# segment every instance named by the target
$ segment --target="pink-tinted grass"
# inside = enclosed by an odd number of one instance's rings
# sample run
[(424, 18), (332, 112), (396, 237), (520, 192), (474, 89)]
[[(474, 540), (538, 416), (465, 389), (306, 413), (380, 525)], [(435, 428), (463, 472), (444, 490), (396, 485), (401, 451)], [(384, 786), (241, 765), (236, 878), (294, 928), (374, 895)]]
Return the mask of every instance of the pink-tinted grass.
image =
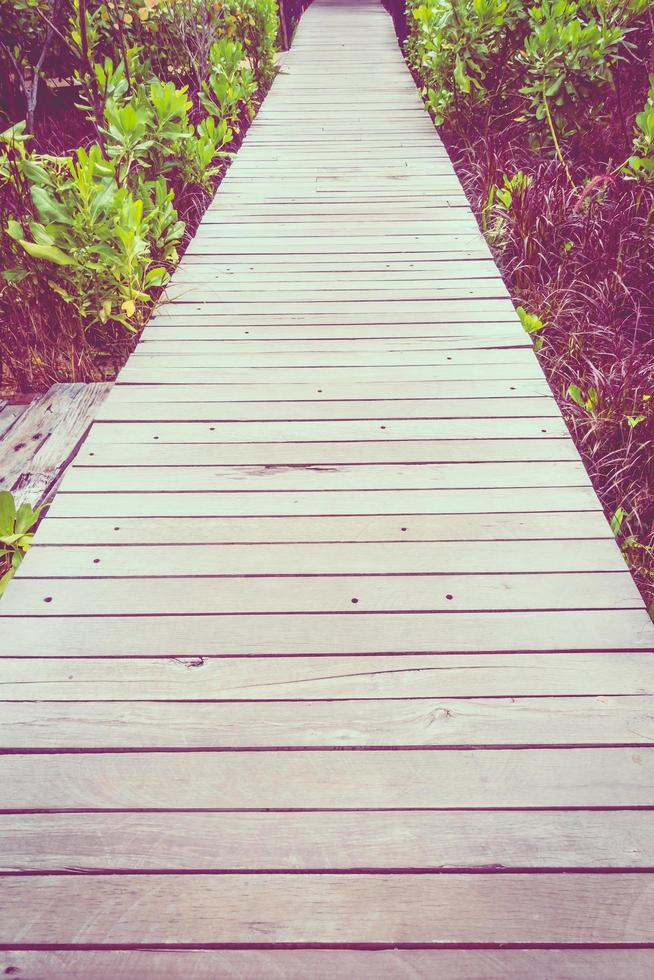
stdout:
[[(654, 278), (654, 187), (627, 181), (614, 167), (577, 157), (572, 187), (559, 161), (528, 150), (514, 127), (503, 132), (499, 127), (471, 142), (447, 130), (444, 135), (467, 193), (488, 236), (496, 258), (515, 303), (543, 321), (539, 357), (609, 519), (613, 520), (622, 547), (648, 605), (654, 598)], [(520, 171), (526, 175), (508, 209), (487, 207), (490, 189)], [(568, 392), (575, 385), (588, 407), (579, 405)]]

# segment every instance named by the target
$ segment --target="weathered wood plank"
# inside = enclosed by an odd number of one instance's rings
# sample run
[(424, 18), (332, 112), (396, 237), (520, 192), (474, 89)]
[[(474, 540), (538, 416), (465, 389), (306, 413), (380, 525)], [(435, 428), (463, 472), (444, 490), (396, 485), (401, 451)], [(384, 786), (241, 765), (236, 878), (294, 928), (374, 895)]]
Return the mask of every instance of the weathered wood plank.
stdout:
[[(120, 383), (183, 385), (187, 384), (259, 387), (269, 400), (275, 400), (274, 385), (285, 388), (288, 397), (301, 397), (303, 387), (306, 394), (317, 394), (316, 386), (324, 383), (334, 394), (339, 384), (360, 385), (359, 395), (366, 393), (372, 398), (385, 382), (389, 383), (386, 393), (387, 398), (400, 389), (409, 397), (413, 383), (456, 382), (459, 395), (466, 382), (489, 380), (506, 380), (506, 391), (510, 390), (510, 383), (519, 380), (532, 380), (544, 382), (540, 368), (535, 360), (519, 365), (511, 364), (474, 364), (409, 366), (403, 369), (401, 387), (397, 382), (397, 365), (374, 368), (353, 365), (331, 366), (306, 366), (288, 367), (259, 365), (248, 369), (210, 364), (211, 356), (190, 356), (197, 363), (175, 365), (165, 361), (166, 355), (145, 357), (128, 363), (120, 373)], [(209, 361), (209, 366), (202, 366), (202, 361)]]
[(570, 439), (509, 439), (503, 440), (479, 439), (473, 449), (461, 442), (428, 442), (417, 439), (413, 442), (392, 441), (324, 443), (256, 443), (249, 445), (230, 443), (184, 445), (159, 443), (105, 444), (84, 452), (76, 465), (80, 467), (117, 466), (215, 466), (299, 466), (396, 463), (505, 462), (546, 460), (559, 462), (579, 459), (577, 451)]
[(187, 347), (184, 353), (175, 352), (165, 353), (148, 346), (134, 352), (129, 363), (137, 363), (142, 366), (149, 365), (154, 369), (173, 366), (177, 364), (181, 367), (203, 366), (220, 368), (220, 374), (226, 369), (238, 368), (250, 370), (260, 368), (268, 369), (277, 368), (367, 368), (395, 366), (427, 368), (433, 366), (458, 368), (498, 365), (504, 368), (512, 366), (516, 377), (525, 366), (533, 364), (533, 351), (524, 347), (492, 349), (483, 348), (463, 351), (400, 351), (354, 353), (348, 350), (332, 352), (324, 352), (311, 350), (298, 352), (268, 350), (258, 353), (249, 350), (233, 353), (223, 352), (220, 347), (196, 352), (194, 347)]
[[(358, 383), (344, 383), (345, 379), (320, 377), (312, 381), (298, 377), (294, 381), (268, 380), (270, 373), (261, 368), (254, 374), (230, 377), (207, 372), (208, 381), (193, 377), (196, 371), (189, 369), (187, 379), (173, 380), (171, 372), (148, 381), (120, 380), (112, 392), (114, 401), (143, 402), (153, 401), (188, 402), (241, 402), (246, 406), (255, 402), (265, 403), (268, 411), (280, 410), (276, 403), (304, 402), (305, 418), (337, 418), (349, 409), (352, 418), (389, 417), (501, 417), (504, 402), (513, 399), (513, 415), (530, 414), (561, 416), (544, 378), (518, 379), (511, 377), (497, 380), (451, 379), (420, 379), (382, 384), (370, 379), (360, 379)], [(329, 414), (339, 411), (338, 402), (349, 402), (339, 416)], [(504, 434), (499, 427), (493, 434), (498, 437)], [(530, 399), (538, 399), (530, 411)]]
[(167, 444), (159, 440), (148, 443), (123, 444), (119, 442), (101, 444), (87, 450), (86, 446), (76, 461), (76, 467), (169, 466), (265, 465), (269, 466), (328, 465), (400, 463), (504, 462), (563, 461), (578, 460), (577, 450), (570, 439), (542, 438), (538, 440), (519, 439), (515, 440), (423, 441), (377, 440), (373, 442), (350, 441), (333, 444), (305, 442), (300, 443), (286, 442), (223, 443)]
[(466, 869), (479, 870), (585, 868), (637, 869), (654, 867), (654, 841), (650, 811), (419, 811), (403, 810), (399, 827), (397, 813), (380, 811), (285, 812), (69, 813), (0, 815), (0, 834), (4, 843), (0, 863), (2, 872), (131, 870), (138, 871), (305, 870)]
[[(107, 404), (99, 421), (129, 422), (135, 425), (148, 421), (177, 423), (218, 422), (322, 421), (419, 420), (429, 423), (426, 431), (434, 438), (494, 438), (526, 437), (542, 434), (559, 436), (566, 431), (556, 403), (550, 394), (519, 397), (509, 391), (507, 397), (457, 399), (453, 398), (420, 399), (332, 400), (323, 403), (306, 400), (269, 402), (230, 400), (229, 395), (218, 387), (169, 386), (163, 391), (160, 386), (121, 386), (114, 387), (111, 403)], [(198, 441), (198, 430), (188, 426), (183, 440)], [(137, 440), (129, 440), (129, 429), (123, 425), (121, 439), (141, 442), (141, 430), (136, 428)], [(204, 433), (213, 431), (208, 425), (199, 441), (205, 441)], [(100, 431), (97, 427), (92, 430), (91, 439)], [(433, 425), (434, 420), (442, 420), (440, 425)], [(474, 419), (474, 425), (463, 420)], [(175, 431), (166, 427), (161, 431)]]
[(34, 506), (42, 502), (51, 495), (70, 459), (81, 442), (90, 423), (108, 392), (110, 384), (55, 384), (44, 394), (33, 401), (14, 421), (0, 444), (0, 489), (12, 490), (19, 502), (27, 502)]
[[(331, 304), (366, 304), (379, 302), (402, 303), (411, 308), (443, 299), (465, 299), (471, 297), (481, 297), (492, 299), (509, 295), (501, 279), (484, 278), (423, 286), (414, 283), (382, 288), (375, 284), (369, 288), (361, 284), (342, 289), (338, 289), (338, 283), (321, 288), (308, 283), (298, 290), (279, 288), (266, 289), (269, 307), (274, 309), (276, 305), (287, 307), (300, 303), (310, 308), (314, 303), (332, 309)], [(207, 302), (242, 306), (246, 311), (257, 304), (256, 294), (247, 289), (230, 289), (229, 284), (217, 285), (193, 283), (170, 284), (166, 291), (166, 299), (173, 304)], [(262, 284), (253, 281), (252, 289), (261, 289)]]
[[(428, 541), (432, 542), (553, 540), (582, 541), (592, 538), (613, 541), (613, 536), (601, 511), (596, 511), (446, 515), (387, 515), (314, 517), (299, 516), (250, 518), (186, 517), (184, 527), (189, 539), (203, 546), (214, 544), (294, 542), (363, 542)], [(172, 517), (150, 517), (146, 522), (138, 518), (123, 517), (117, 525), (116, 519), (97, 517), (80, 519), (50, 517), (38, 528), (38, 545), (174, 545), (179, 542), (179, 519)], [(22, 574), (28, 574), (36, 555), (44, 553), (41, 549), (30, 556), (30, 564), (23, 567)], [(198, 549), (194, 553), (197, 561), (201, 557)], [(570, 552), (578, 545), (569, 543)]]
[[(259, 614), (256, 618), (246, 615), (215, 615), (208, 611), (198, 616), (168, 614), (144, 617), (121, 614), (93, 619), (92, 614), (81, 617), (51, 616), (46, 619), (12, 614), (8, 603), (2, 614), (3, 639), (13, 656), (163, 656), (184, 657), (205, 656), (314, 655), (501, 652), (654, 650), (654, 627), (644, 608), (623, 610), (578, 610), (421, 613)], [(18, 596), (20, 583), (16, 580), (14, 590)]]
[(531, 342), (526, 334), (518, 334), (513, 325), (503, 325), (497, 330), (462, 329), (457, 335), (453, 333), (405, 339), (396, 338), (399, 328), (357, 328), (358, 337), (349, 339), (343, 335), (348, 330), (334, 328), (333, 338), (325, 337), (325, 329), (312, 327), (262, 330), (257, 328), (247, 332), (258, 336), (246, 336), (244, 330), (205, 326), (169, 327), (153, 324), (144, 331), (141, 344), (153, 352), (174, 353), (191, 345), (193, 350), (223, 350), (227, 352), (241, 352), (247, 349), (263, 354), (266, 349), (275, 349), (279, 352), (286, 351), (330, 350), (337, 351), (347, 345), (349, 350), (359, 352), (392, 349), (404, 351), (432, 349), (471, 349), (525, 346)]
[[(474, 943), (651, 943), (654, 894), (652, 874), (568, 875), (546, 874), (533, 875), (328, 875), (185, 875), (183, 882), (175, 875), (7, 877), (3, 883), (3, 896), (8, 915), (0, 929), (0, 941), (62, 944), (189, 943), (348, 943), (389, 944), (420, 943), (428, 945)], [(592, 902), (593, 916), (585, 914)]]
[[(325, 421), (312, 420), (310, 425), (287, 421), (231, 422), (215, 421), (210, 426), (183, 422), (155, 424), (133, 420), (129, 425), (106, 423), (94, 427), (77, 459), (81, 462), (101, 458), (102, 446), (120, 445), (129, 453), (128, 445), (139, 445), (139, 451), (145, 451), (146, 446), (174, 444), (190, 448), (200, 442), (208, 452), (210, 445), (283, 443), (287, 445), (317, 442), (329, 445), (352, 442), (359, 445), (374, 441), (384, 444), (385, 440), (397, 441), (408, 446), (416, 441), (432, 441), (443, 449), (457, 445), (469, 450), (491, 443), (553, 441), (558, 445), (566, 436), (567, 430), (560, 419), (544, 418), (503, 420), (500, 425), (477, 418), (470, 421), (458, 419), (438, 420), (426, 418), (416, 419), (381, 419), (376, 417), (365, 420), (358, 419)], [(110, 416), (112, 409), (108, 405), (104, 415)], [(87, 456), (87, 451), (97, 453), (94, 457)]]
[[(164, 615), (174, 610), (176, 615), (230, 614), (333, 613), (357, 614), (402, 612), (447, 614), (484, 611), (584, 609), (641, 610), (643, 601), (627, 568), (614, 572), (519, 573), (505, 574), (396, 572), (393, 567), (376, 573), (356, 573), (356, 559), (346, 575), (344, 564), (331, 567), (326, 575), (290, 569), (277, 578), (274, 566), (261, 573), (261, 562), (266, 560), (264, 551), (241, 560), (253, 570), (242, 574), (240, 567), (230, 573), (229, 558), (217, 575), (196, 570), (186, 577), (177, 577), (174, 555), (154, 554), (150, 560), (166, 563), (167, 577), (138, 577), (138, 570), (128, 569), (126, 578), (26, 578), (16, 579), (10, 616)], [(99, 569), (103, 561), (95, 557), (88, 560)]]
[(0, 810), (66, 809), (185, 809), (190, 803), (194, 809), (358, 809), (616, 807), (654, 807), (654, 748), (612, 748), (446, 750), (358, 750), (170, 752), (11, 754), (0, 756)]
[(65, 701), (130, 700), (141, 701), (319, 699), (349, 698), (472, 697), (653, 695), (654, 691), (654, 656), (644, 653), (485, 654), (376, 656), (296, 657), (283, 658), (267, 656), (253, 659), (197, 657), (181, 658), (69, 658), (30, 660), (8, 657), (0, 658), (0, 699), (10, 701)]
[[(39, 535), (39, 543), (19, 573), (20, 578), (54, 579), (63, 577), (108, 578), (117, 576), (152, 577), (278, 575), (346, 575), (351, 586), (355, 576), (432, 575), (435, 579), (424, 587), (437, 592), (440, 576), (471, 576), (473, 595), (485, 588), (479, 576), (488, 575), (507, 577), (512, 574), (565, 573), (571, 589), (583, 586), (572, 572), (583, 573), (590, 580), (588, 588), (602, 593), (604, 581), (617, 600), (626, 593), (619, 576), (631, 581), (623, 556), (611, 539), (569, 542), (565, 540), (539, 541), (537, 549), (532, 541), (460, 541), (453, 547), (451, 542), (414, 542), (398, 540), (391, 549), (385, 543), (307, 543), (300, 549), (293, 543), (217, 546), (204, 543), (192, 550), (185, 544), (151, 547), (132, 544), (115, 547), (66, 546), (48, 547), (41, 544)], [(384, 587), (384, 582), (367, 579), (359, 586), (365, 591)], [(537, 592), (543, 585), (543, 577), (539, 576), (525, 587)], [(392, 588), (403, 591), (407, 584), (395, 580)], [(419, 580), (410, 584), (411, 591), (422, 588)], [(320, 584), (326, 595), (331, 591), (324, 579)], [(338, 583), (338, 587), (347, 592), (348, 584)], [(501, 587), (511, 592), (511, 586), (505, 581)], [(302, 588), (302, 583), (294, 582), (293, 589)], [(166, 589), (165, 582), (152, 587)]]
[(639, 979), (649, 977), (654, 971), (654, 949), (587, 949), (520, 949), (502, 950), (492, 949), (332, 950), (324, 949), (302, 950), (110, 950), (0, 951), (0, 968), (34, 980), (131, 980), (135, 977), (183, 977), (187, 980), (241, 980), (245, 977), (273, 976), (279, 980), (356, 980), (370, 976), (383, 977), (387, 980), (405, 980), (409, 976), (418, 980), (431, 980), (438, 975), (452, 980), (542, 980), (613, 980), (617, 977)]
[(262, 461), (256, 466), (227, 465), (209, 466), (170, 466), (70, 467), (62, 487), (65, 492), (168, 492), (226, 492), (240, 490), (254, 492), (265, 490), (324, 492), (329, 491), (365, 491), (370, 488), (420, 490), (435, 488), (438, 492), (453, 489), (519, 488), (546, 487), (576, 488), (589, 486), (590, 482), (581, 461), (546, 462), (542, 461), (474, 463), (345, 464), (282, 466), (267, 465), (262, 452)]
[(220, 749), (420, 747), (439, 748), (501, 746), (589, 746), (604, 745), (645, 746), (654, 740), (654, 700), (653, 696), (548, 698), (430, 699), (263, 701), (229, 703), (111, 702), (76, 703), (72, 702), (0, 703), (0, 750), (67, 749)]
[(247, 490), (235, 486), (234, 490), (221, 493), (196, 491), (182, 496), (180, 491), (125, 492), (117, 491), (109, 493), (101, 488), (98, 492), (58, 492), (50, 512), (59, 517), (155, 517), (304, 516), (410, 514), (496, 514), (507, 512), (595, 511), (600, 509), (591, 486), (537, 486), (537, 493), (527, 493), (523, 484), (517, 488), (489, 489), (416, 490), (404, 488), (401, 494), (394, 490), (326, 490), (300, 491), (267, 489)]
[[(332, 237), (353, 239), (355, 244), (358, 237), (368, 238), (377, 233), (394, 239), (407, 236), (456, 235), (479, 232), (474, 216), (464, 211), (454, 214), (439, 214), (432, 218), (423, 217), (423, 219), (383, 225), (383, 230), (374, 222), (370, 227), (366, 221), (345, 220), (329, 223), (318, 219), (311, 223), (311, 234), (327, 238)], [(233, 225), (216, 222), (204, 222), (199, 233), (205, 238), (220, 240), (227, 238), (243, 239), (251, 236), (265, 242), (268, 238), (307, 237), (307, 230), (303, 224), (289, 221), (272, 226), (264, 222)], [(253, 164), (251, 170), (239, 162), (238, 174), (255, 173), (262, 165)], [(278, 175), (283, 178), (289, 171), (283, 163), (270, 175), (276, 179)], [(451, 166), (449, 160), (441, 165), (444, 171)], [(296, 166), (291, 171), (297, 175), (300, 169)], [(496, 269), (495, 276), (501, 278)]]
[(4, 400), (0, 399), (0, 438), (6, 438), (9, 431), (26, 410), (28, 406), (23, 404), (9, 404)]
[[(204, 236), (192, 240), (187, 255), (203, 256), (212, 255), (294, 255), (357, 254), (357, 249), (366, 254), (386, 254), (393, 253), (423, 256), (427, 254), (438, 255), (455, 253), (473, 258), (486, 258), (491, 253), (480, 232), (456, 235), (406, 236), (397, 238), (379, 237), (358, 238), (355, 245), (350, 238), (331, 238), (327, 241), (320, 237), (306, 238), (269, 239), (264, 245), (258, 238), (228, 239), (220, 240)], [(420, 194), (432, 188), (422, 188)], [(413, 308), (420, 308), (416, 302)]]
[[(427, 311), (397, 309), (389, 313), (388, 306), (371, 312), (360, 304), (358, 311), (336, 310), (329, 313), (314, 309), (295, 312), (266, 310), (261, 312), (244, 311), (238, 315), (238, 324), (245, 327), (263, 323), (268, 325), (302, 323), (341, 325), (392, 324), (396, 326), (408, 323), (445, 324), (477, 322), (506, 322), (515, 318), (515, 310), (511, 302), (506, 300), (471, 300), (462, 301), (440, 301)], [(219, 304), (187, 304), (184, 309), (170, 303), (157, 312), (157, 321), (172, 322), (176, 319), (185, 324), (199, 316), (211, 317), (212, 323), (234, 326), (234, 313), (226, 313)], [(207, 257), (186, 255), (184, 260), (188, 263), (207, 264)], [(365, 261), (358, 252), (346, 253), (353, 262)], [(245, 261), (231, 254), (224, 260), (228, 262)], [(288, 267), (288, 262), (282, 259), (270, 260), (283, 263)], [(411, 262), (411, 255), (404, 257)]]

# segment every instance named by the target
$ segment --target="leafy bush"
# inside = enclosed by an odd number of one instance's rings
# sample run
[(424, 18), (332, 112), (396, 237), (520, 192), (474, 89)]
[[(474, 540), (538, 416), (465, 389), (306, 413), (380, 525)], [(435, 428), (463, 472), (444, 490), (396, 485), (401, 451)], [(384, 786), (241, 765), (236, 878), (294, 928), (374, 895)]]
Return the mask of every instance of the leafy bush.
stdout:
[(427, 4), (409, 2), (409, 12), (413, 19), (412, 29), (406, 46), (409, 60), (419, 71), (426, 85), (427, 101), (438, 123), (453, 115), (469, 112), (474, 105), (487, 100), (498, 87), (511, 82), (507, 77), (524, 36), (526, 17), (525, 6), (521, 0), (428, 0)]
[[(168, 278), (166, 268), (155, 266), (151, 253), (153, 243), (163, 244), (161, 260), (171, 262), (176, 259), (175, 247), (181, 237), (182, 227), (173, 208), (166, 209), (172, 198), (163, 178), (141, 184), (142, 196), (150, 206), (144, 209), (144, 199), (135, 199), (127, 187), (119, 185), (116, 162), (102, 158), (98, 145), (93, 145), (89, 153), (80, 148), (73, 158), (64, 158), (55, 169), (49, 170), (32, 160), (33, 181), (30, 188), (35, 218), (24, 223), (9, 218), (6, 232), (32, 259), (41, 260), (24, 269), (25, 275), (42, 275), (42, 261), (66, 270), (60, 280), (50, 270), (48, 283), (54, 292), (70, 304), (79, 318), (88, 324), (105, 323), (111, 318), (130, 329), (135, 329), (133, 321), (137, 301), (148, 301), (148, 288), (162, 285)], [(161, 217), (168, 216), (169, 226), (161, 228)]]
[(633, 153), (625, 166), (626, 174), (637, 179), (641, 178), (650, 180), (654, 179), (654, 75), (649, 76), (650, 86), (646, 104), (642, 111), (635, 116), (635, 133), (633, 145)]
[(249, 112), (252, 107), (252, 97), (257, 88), (252, 69), (243, 68), (244, 50), (242, 43), (224, 38), (212, 45), (210, 53), (210, 62), (208, 79), (203, 82), (200, 100), (206, 111), (211, 115), (225, 120), (231, 124), (235, 124), (243, 106)]
[(528, 108), (538, 122), (546, 121), (554, 144), (559, 137), (575, 134), (578, 127), (592, 125), (601, 119), (601, 104), (597, 99), (597, 92), (612, 81), (611, 69), (617, 58), (620, 45), (624, 42), (626, 28), (594, 17), (588, 11), (584, 17), (576, 3), (565, 0), (545, 0), (530, 10), (530, 32), (525, 41), (524, 50), (517, 57), (524, 64), (526, 76), (521, 92), (528, 100)]
[(654, 298), (654, 76), (647, 77), (654, 60), (651, 28), (654, 0), (540, 0), (531, 6), (516, 0), (407, 0), (413, 23), (406, 51), (452, 156), (512, 295), (524, 329), (532, 336), (536, 350), (617, 536), (647, 600), (654, 598)]
[[(176, 265), (187, 218), (197, 221), (230, 157), (230, 147), (254, 113), (255, 98), (272, 79), (278, 13), (275, 0), (230, 0), (225, 6), (207, 0), (0, 0), (0, 14), (10, 13), (0, 29), (0, 59), (17, 89), (9, 103), (26, 109), (34, 128), (19, 118), (0, 135), (0, 316), (5, 322), (0, 341), (5, 381), (27, 390), (58, 380), (96, 378), (114, 372), (127, 347), (120, 331), (137, 332), (147, 318), (152, 302)], [(76, 125), (84, 127), (83, 145), (52, 153), (48, 146), (49, 135), (39, 134), (36, 85), (44, 75), (65, 76), (74, 90)]]
[(559, 152), (558, 141), (596, 123), (603, 116), (605, 89), (614, 87), (614, 69), (627, 42), (628, 29), (634, 18), (652, 5), (650, 0), (545, 0), (531, 7), (521, 0), (408, 0), (411, 30), (406, 46), (408, 59), (424, 81), (426, 99), (438, 124), (448, 120), (468, 124), (482, 105), (500, 116), (526, 116), (531, 140), (549, 144)]

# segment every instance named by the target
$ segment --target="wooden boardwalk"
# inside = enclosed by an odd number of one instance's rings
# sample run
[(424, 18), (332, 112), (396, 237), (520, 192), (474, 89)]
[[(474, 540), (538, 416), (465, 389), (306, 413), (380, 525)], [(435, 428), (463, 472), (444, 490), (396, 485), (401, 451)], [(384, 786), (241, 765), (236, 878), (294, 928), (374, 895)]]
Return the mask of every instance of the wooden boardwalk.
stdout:
[(38, 542), (2, 603), (0, 814), (1, 861), (0, 975), (41, 978), (487, 978), (644, 978), (654, 976), (654, 716), (653, 629), (453, 170), (400, 55), (389, 16), (378, 3), (317, 0), (302, 19), (293, 48), (170, 289), (170, 302), (155, 317), (108, 398), (38, 534)]

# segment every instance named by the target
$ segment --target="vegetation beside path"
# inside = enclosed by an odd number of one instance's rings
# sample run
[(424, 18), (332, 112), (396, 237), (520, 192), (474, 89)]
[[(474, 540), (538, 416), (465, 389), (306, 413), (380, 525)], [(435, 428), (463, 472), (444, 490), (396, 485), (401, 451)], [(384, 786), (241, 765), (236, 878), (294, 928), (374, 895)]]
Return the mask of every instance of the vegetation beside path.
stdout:
[(519, 0), (408, 0), (406, 54), (521, 315), (618, 538), (649, 603), (654, 597), (654, 0), (544, 0), (531, 6)]
[(272, 79), (278, 27), (277, 0), (0, 0), (0, 73), (6, 82), (0, 94), (0, 324), (1, 385), (5, 392), (43, 390), (53, 382), (112, 378), (124, 360), (209, 202), (235, 148)]

